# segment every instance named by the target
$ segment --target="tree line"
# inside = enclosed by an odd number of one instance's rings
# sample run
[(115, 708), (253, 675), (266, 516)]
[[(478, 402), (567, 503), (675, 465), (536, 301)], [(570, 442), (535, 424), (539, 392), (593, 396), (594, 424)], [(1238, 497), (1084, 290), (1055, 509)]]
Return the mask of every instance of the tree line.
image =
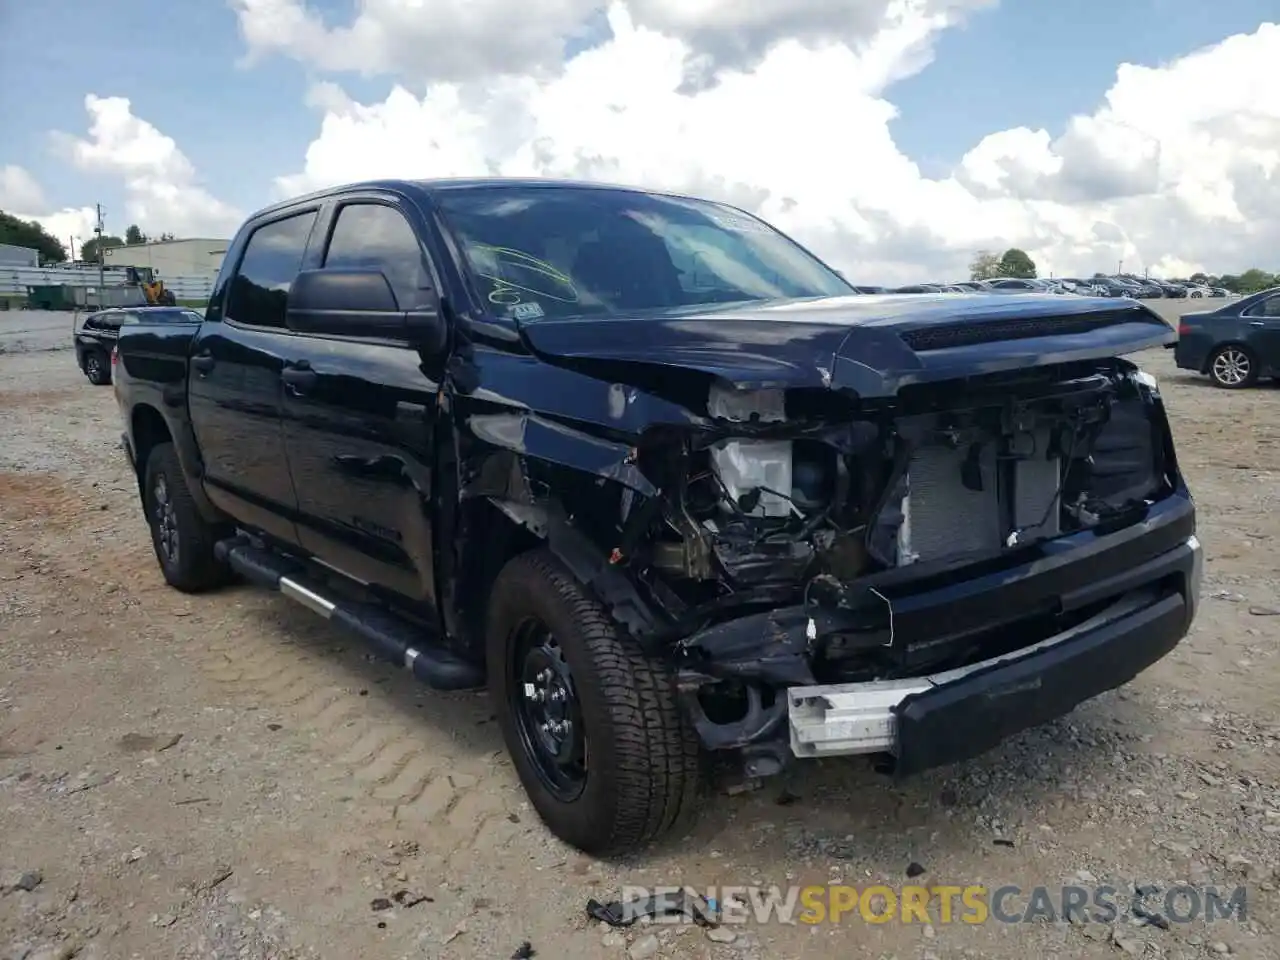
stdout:
[[(67, 262), (68, 251), (62, 240), (49, 233), (42, 225), (35, 221), (25, 221), (0, 209), (0, 243), (37, 249), (42, 264)], [(130, 224), (126, 230), (123, 238), (113, 235), (103, 235), (100, 239), (95, 237), (84, 242), (79, 249), (79, 260), (89, 262), (96, 262), (99, 257), (99, 247), (106, 249), (147, 243), (152, 239), (135, 224)], [(161, 241), (177, 239), (174, 234), (165, 232), (154, 238)]]
[[(989, 251), (979, 251), (970, 265), (970, 279), (975, 280), (985, 280), (1004, 277), (1026, 279), (1037, 278), (1037, 267), (1031, 257), (1020, 249), (1011, 248), (1002, 255)], [(1222, 288), (1234, 293), (1246, 295), (1280, 285), (1280, 272), (1273, 273), (1259, 268), (1252, 268), (1239, 274), (1225, 274), (1219, 275), (1197, 272), (1186, 278), (1168, 278), (1176, 282), (1187, 282)], [(1106, 274), (1094, 273), (1093, 277), (1102, 277)]]

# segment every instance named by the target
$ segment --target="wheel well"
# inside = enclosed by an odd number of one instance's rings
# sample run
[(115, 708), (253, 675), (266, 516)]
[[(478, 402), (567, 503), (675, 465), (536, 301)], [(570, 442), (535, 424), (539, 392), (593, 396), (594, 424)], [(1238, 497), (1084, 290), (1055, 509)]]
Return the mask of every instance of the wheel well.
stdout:
[(1209, 373), (1213, 358), (1225, 347), (1237, 347), (1248, 355), (1253, 360), (1257, 360), (1254, 352), (1248, 345), (1240, 341), (1234, 340), (1225, 340), (1214, 345), (1207, 354), (1202, 366), (1200, 373), (1205, 374)]
[(459, 549), (455, 600), (467, 637), (482, 650), (489, 593), (498, 575), (505, 565), (517, 556), (543, 544), (543, 539), (518, 523), (487, 499), (476, 499), (464, 503), (459, 510)]
[(172, 438), (169, 429), (162, 416), (155, 408), (145, 404), (141, 404), (135, 408), (131, 416), (131, 428), (137, 472), (141, 481), (150, 452), (156, 445), (167, 442), (171, 442)]

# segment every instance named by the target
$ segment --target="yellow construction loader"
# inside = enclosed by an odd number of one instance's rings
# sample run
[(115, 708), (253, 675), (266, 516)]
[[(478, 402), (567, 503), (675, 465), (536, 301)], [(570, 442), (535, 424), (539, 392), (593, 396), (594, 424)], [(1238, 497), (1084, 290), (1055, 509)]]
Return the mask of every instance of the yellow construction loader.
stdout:
[(176, 306), (176, 298), (172, 291), (166, 289), (163, 281), (156, 278), (153, 269), (149, 267), (128, 267), (126, 275), (128, 284), (139, 286), (145, 297), (148, 306)]

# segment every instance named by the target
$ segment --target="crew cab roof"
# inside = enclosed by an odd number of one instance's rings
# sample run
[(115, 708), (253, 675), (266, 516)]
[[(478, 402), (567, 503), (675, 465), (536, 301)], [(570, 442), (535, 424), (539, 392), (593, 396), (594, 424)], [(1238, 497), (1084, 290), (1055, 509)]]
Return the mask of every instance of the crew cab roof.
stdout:
[(636, 193), (645, 195), (695, 198), (690, 195), (629, 185), (550, 178), (475, 177), (411, 179), (383, 179), (346, 183), (285, 200), (256, 211), (249, 219), (257, 219), (266, 215), (347, 193), (365, 190), (382, 190), (405, 194), (417, 193), (428, 197), (434, 194), (459, 190), (510, 188), (567, 188)]

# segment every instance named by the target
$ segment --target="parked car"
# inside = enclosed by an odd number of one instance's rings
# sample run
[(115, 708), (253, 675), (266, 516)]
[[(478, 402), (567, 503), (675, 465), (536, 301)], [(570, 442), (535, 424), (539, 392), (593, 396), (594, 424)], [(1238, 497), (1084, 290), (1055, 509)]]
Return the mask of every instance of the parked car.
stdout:
[(1177, 342), (1173, 347), (1176, 367), (1207, 375), (1215, 385), (1227, 389), (1242, 389), (1254, 385), (1259, 378), (1280, 376), (1280, 286), (1231, 302), (1213, 311), (1186, 314), (1180, 319)]
[(991, 292), (991, 286), (987, 281), (979, 280), (970, 280), (968, 281), (961, 281), (951, 285), (962, 289), (967, 292)]
[(944, 292), (941, 286), (933, 284), (912, 284), (894, 288), (889, 292), (897, 294), (936, 294)]
[(112, 381), (111, 355), (120, 327), (124, 324), (139, 322), (144, 317), (151, 323), (200, 321), (200, 315), (188, 309), (176, 307), (139, 307), (109, 308), (86, 315), (74, 335), (74, 347), (77, 364), (91, 384), (108, 386)]
[(1159, 294), (1154, 289), (1127, 278), (1114, 276), (1112, 277), (1095, 278), (1097, 282), (1106, 285), (1109, 290), (1117, 291), (1113, 295), (1129, 297), (1135, 299), (1149, 299)]
[(1088, 294), (1090, 285), (1088, 282), (1075, 278), (1058, 278), (1054, 281), (1067, 293), (1074, 294)]
[(970, 757), (1135, 676), (1182, 640), (1196, 611), (1202, 563), (1193, 502), (1179, 473), (1158, 384), (1124, 355), (1173, 340), (1174, 332), (1146, 306), (1044, 296), (860, 297), (831, 269), (758, 218), (721, 204), (636, 190), (550, 181), (460, 180), (353, 184), (289, 201), (254, 214), (234, 236), (201, 322), (122, 326), (116, 382), (129, 454), (162, 576), (179, 591), (212, 590), (236, 572), (357, 633), (376, 651), (441, 690), (487, 686), (513, 765), (539, 816), (565, 842), (594, 853), (632, 849), (680, 824), (698, 794), (701, 751), (738, 761), (749, 777), (777, 774), (799, 758), (881, 754), (900, 776)]
[(882, 286), (866, 285), (854, 285), (852, 288), (855, 293), (870, 295), (877, 295), (886, 293), (886, 288)]
[(1131, 275), (1121, 275), (1115, 279), (1128, 283), (1136, 292), (1132, 295), (1139, 299), (1164, 298), (1166, 294), (1162, 286), (1158, 283), (1149, 279)]
[(1043, 292), (1042, 288), (1033, 280), (1017, 278), (996, 278), (988, 281), (992, 292), (1001, 293), (1032, 293)]
[(1214, 295), (1212, 288), (1202, 284), (1188, 284), (1186, 288), (1186, 294), (1188, 298), (1208, 298)]

